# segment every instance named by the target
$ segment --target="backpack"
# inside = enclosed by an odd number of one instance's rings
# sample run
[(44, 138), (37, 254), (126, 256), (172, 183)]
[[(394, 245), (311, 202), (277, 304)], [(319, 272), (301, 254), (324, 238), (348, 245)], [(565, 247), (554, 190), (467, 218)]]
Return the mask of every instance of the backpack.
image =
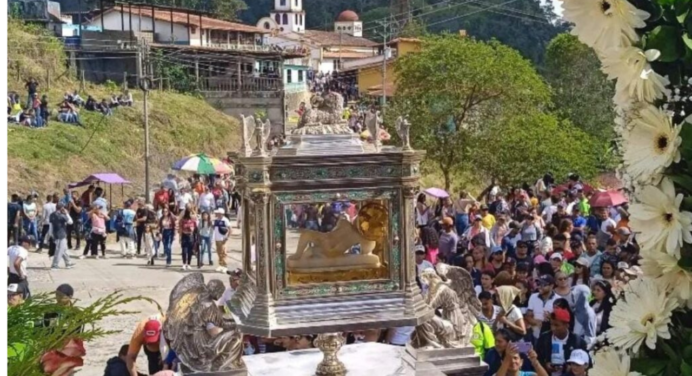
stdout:
[(225, 219), (216, 219), (214, 222), (214, 227), (217, 228), (218, 228), (219, 233), (224, 236), (228, 234), (229, 229), (226, 225), (226, 222), (223, 220)]

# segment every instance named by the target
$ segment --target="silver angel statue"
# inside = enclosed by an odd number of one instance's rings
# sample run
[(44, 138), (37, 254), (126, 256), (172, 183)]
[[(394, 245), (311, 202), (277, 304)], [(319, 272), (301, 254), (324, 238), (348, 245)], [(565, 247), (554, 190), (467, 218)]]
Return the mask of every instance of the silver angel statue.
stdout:
[(480, 302), (476, 296), (471, 275), (465, 269), (441, 263), (437, 265), (436, 270), (428, 269), (422, 272), (419, 277), (422, 283), (427, 284), (429, 289), (426, 299), (426, 303), (436, 310), (441, 310), (441, 317), (435, 317), (431, 320), (417, 327), (412, 338), (412, 345), (417, 348), (451, 348), (469, 346), (477, 316), (481, 309)]
[(205, 286), (203, 273), (195, 273), (187, 276), (177, 283), (171, 292), (169, 306), (163, 330), (171, 348), (175, 351), (180, 360), (183, 373), (229, 371), (246, 369), (242, 359), (243, 351), (242, 335), (233, 322), (224, 319), (222, 310), (216, 305), (216, 301), (222, 296), (225, 288), (222, 282), (218, 280), (212, 280)]
[(252, 151), (251, 144), (251, 139), (256, 125), (254, 117), (251, 115), (246, 117), (241, 114), (242, 126), (241, 130), (242, 132), (242, 142), (240, 152), (240, 156), (244, 157), (248, 157)]
[(271, 125), (269, 119), (263, 122), (260, 118), (255, 119), (254, 135), (257, 144), (253, 153), (253, 156), (266, 156), (267, 150), (267, 142), (269, 138), (271, 131)]
[(412, 150), (410, 143), (410, 138), (409, 134), (410, 126), (408, 119), (401, 116), (397, 118), (396, 125), (396, 129), (402, 143), (402, 148), (404, 151), (408, 151)]
[(379, 112), (373, 107), (365, 113), (365, 118), (364, 122), (367, 129), (370, 134), (372, 141), (375, 146), (376, 151), (378, 151), (381, 145), (380, 136), (380, 129), (382, 125), (383, 121), (380, 110)]

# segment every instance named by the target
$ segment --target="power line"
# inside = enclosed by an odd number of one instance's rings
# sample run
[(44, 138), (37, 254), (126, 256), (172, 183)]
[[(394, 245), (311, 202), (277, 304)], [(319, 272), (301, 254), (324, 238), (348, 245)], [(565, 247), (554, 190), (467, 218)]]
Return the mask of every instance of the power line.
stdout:
[(485, 11), (501, 6), (513, 3), (519, 0), (509, 0), (503, 3), (491, 6), (485, 8), (470, 12), (443, 20), (428, 24), (425, 26), (431, 26), (444, 23), (472, 15)]

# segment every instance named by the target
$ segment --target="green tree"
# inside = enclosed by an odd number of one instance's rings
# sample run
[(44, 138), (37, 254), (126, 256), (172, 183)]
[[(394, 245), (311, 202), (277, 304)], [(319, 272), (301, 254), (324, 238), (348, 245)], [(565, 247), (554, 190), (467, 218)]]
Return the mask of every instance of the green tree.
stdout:
[[(407, 115), (411, 122), (411, 137), (414, 147), (426, 150), (428, 158), (439, 166), (445, 181), (445, 187), (449, 189), (453, 170), (462, 168), (479, 145), (473, 141), (483, 128), (491, 124), (537, 108), (547, 108), (550, 104), (550, 93), (548, 88), (529, 62), (516, 51), (496, 41), (483, 42), (446, 34), (424, 38), (421, 52), (407, 55), (397, 60), (395, 68), (397, 76), (397, 94), (392, 111), (387, 111), (388, 116)], [(393, 124), (390, 118), (387, 124)]]
[(613, 121), (615, 115), (612, 99), (614, 95), (614, 86), (600, 70), (601, 64), (593, 50), (580, 42), (575, 36), (564, 32), (552, 39), (546, 50), (544, 75), (553, 90), (553, 101), (557, 114), (562, 118), (567, 119), (575, 126), (592, 135), (608, 143), (614, 138)]
[(408, 20), (398, 35), (398, 37), (411, 38), (419, 38), (424, 36), (427, 32), (426, 28), (425, 23), (417, 19)]
[(554, 115), (534, 111), (523, 115), (516, 116), (505, 122), (498, 122), (480, 131), (475, 140), (478, 146), (470, 156), (474, 167), (502, 186), (516, 185), (526, 182), (532, 182), (547, 171), (551, 171), (556, 176), (566, 176), (570, 173), (577, 173), (587, 180), (597, 172), (598, 155), (593, 152), (595, 139), (582, 130), (572, 125), (566, 120), (560, 120)]

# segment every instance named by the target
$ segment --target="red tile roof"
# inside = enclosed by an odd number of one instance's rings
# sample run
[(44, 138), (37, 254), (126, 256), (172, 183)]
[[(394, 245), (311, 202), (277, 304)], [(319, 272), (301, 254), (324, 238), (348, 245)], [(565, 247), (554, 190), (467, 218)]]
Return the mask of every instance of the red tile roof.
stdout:
[[(238, 23), (221, 20), (203, 16), (201, 16), (201, 24), (203, 29), (222, 30), (234, 31), (252, 33), (266, 33), (266, 31), (254, 26)], [(154, 19), (171, 22), (171, 12), (167, 9), (163, 9), (154, 7)], [(188, 23), (188, 13), (181, 11), (172, 11), (172, 17), (173, 23), (187, 25)], [(141, 14), (146, 17), (152, 17), (152, 7), (132, 7), (132, 15)], [(191, 13), (189, 16), (190, 25), (200, 28), (200, 16)], [(129, 13), (130, 6), (119, 6), (108, 9), (105, 13), (114, 12), (120, 12), (122, 7), (123, 13)]]
[(330, 31), (312, 30), (305, 30), (303, 37), (322, 46), (333, 46), (356, 47), (376, 47), (380, 44), (362, 37), (357, 37), (344, 33), (339, 33)]
[(360, 52), (356, 51), (345, 50), (341, 51), (327, 51), (323, 53), (323, 58), (335, 58), (354, 59), (369, 58), (367, 57), (377, 56), (372, 53)]

